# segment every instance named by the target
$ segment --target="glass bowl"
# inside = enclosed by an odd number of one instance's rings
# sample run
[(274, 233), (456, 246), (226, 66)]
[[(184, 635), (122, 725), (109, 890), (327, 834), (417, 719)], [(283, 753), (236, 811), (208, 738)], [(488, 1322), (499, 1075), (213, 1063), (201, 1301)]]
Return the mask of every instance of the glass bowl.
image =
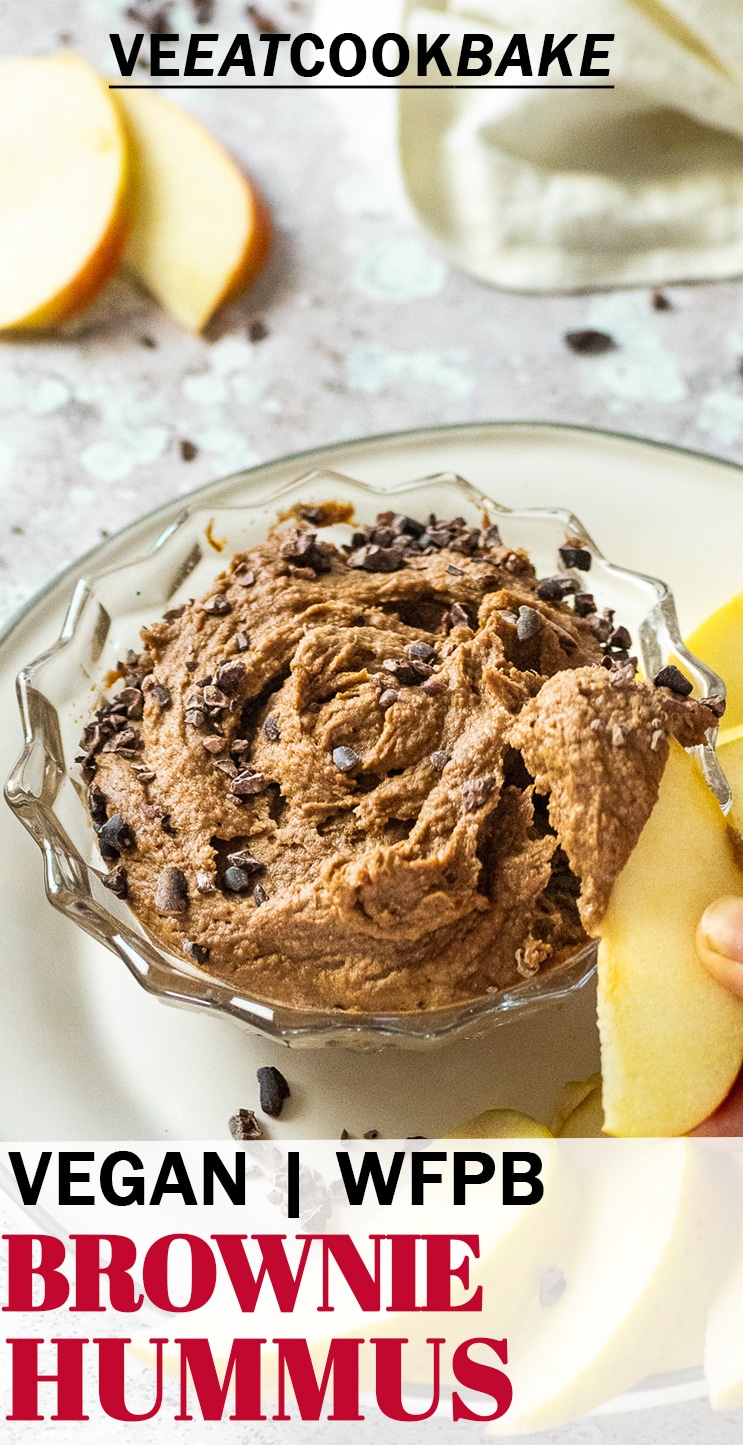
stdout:
[[(668, 662), (680, 663), (698, 697), (725, 698), (722, 680), (688, 652), (681, 641), (672, 593), (664, 583), (609, 563), (572, 512), (556, 509), (506, 509), (454, 473), (439, 474), (383, 491), (331, 471), (316, 471), (283, 486), (261, 490), (244, 474), (245, 505), (205, 509), (202, 505), (184, 509), (145, 556), (125, 565), (101, 571), (79, 580), (58, 642), (19, 673), (17, 689), (25, 736), (24, 748), (4, 790), (7, 801), (42, 852), (46, 893), (51, 904), (119, 957), (143, 988), (164, 1002), (219, 1012), (264, 1035), (291, 1045), (422, 1046), (457, 1036), (472, 1036), (520, 1011), (559, 1001), (586, 983), (595, 965), (595, 944), (589, 944), (556, 968), (506, 989), (439, 1009), (392, 1014), (308, 1010), (237, 995), (228, 982), (212, 977), (150, 936), (127, 906), (105, 889), (76, 756), (79, 737), (126, 649), (139, 647), (139, 628), (190, 597), (202, 595), (233, 554), (256, 544), (294, 502), (350, 501), (361, 524), (394, 501), (395, 508), (413, 514), (460, 515), (472, 526), (496, 518), (505, 545), (526, 547), (540, 577), (566, 570), (558, 550), (569, 536), (591, 552), (590, 587), (599, 609), (611, 606), (630, 631), (643, 673), (651, 677)], [(708, 782), (724, 809), (729, 806), (730, 793), (716, 758), (713, 733), (697, 755)], [(346, 540), (351, 528), (333, 527), (320, 532), (332, 540)]]

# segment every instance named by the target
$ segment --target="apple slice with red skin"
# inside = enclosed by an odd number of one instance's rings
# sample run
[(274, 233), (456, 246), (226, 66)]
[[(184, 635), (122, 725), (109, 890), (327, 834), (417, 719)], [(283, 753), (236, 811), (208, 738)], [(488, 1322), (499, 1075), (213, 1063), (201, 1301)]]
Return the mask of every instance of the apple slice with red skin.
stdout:
[(53, 327), (89, 304), (117, 267), (130, 224), (128, 148), (123, 124), (104, 81), (76, 54), (65, 52), (53, 57), (0, 58), (0, 330)]
[(255, 186), (247, 179), (217, 141), (185, 110), (151, 91), (125, 87), (114, 92), (131, 142), (134, 159), (134, 218), (124, 257), (126, 264), (171, 315), (190, 331), (201, 332), (221, 304), (234, 299), (256, 279), (269, 254), (272, 227), (267, 207)]

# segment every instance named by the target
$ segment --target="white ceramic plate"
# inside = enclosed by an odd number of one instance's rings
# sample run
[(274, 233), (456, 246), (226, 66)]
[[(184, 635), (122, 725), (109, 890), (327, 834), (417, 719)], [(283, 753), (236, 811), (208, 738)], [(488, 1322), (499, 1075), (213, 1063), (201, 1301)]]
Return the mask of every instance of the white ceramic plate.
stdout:
[[(353, 1135), (375, 1127), (384, 1135), (435, 1134), (488, 1107), (514, 1107), (546, 1119), (564, 1081), (592, 1074), (599, 1063), (592, 988), (534, 1016), (497, 1027), (487, 1038), (419, 1053), (287, 1052), (220, 1019), (168, 1008), (143, 993), (118, 960), (55, 913), (44, 898), (39, 853), (7, 808), (0, 808), (2, 964), (0, 1132), (5, 1139), (197, 1139), (226, 1137), (227, 1120), (237, 1107), (256, 1107), (256, 1067), (277, 1062), (289, 1079), (293, 1095), (273, 1133), (291, 1137), (335, 1137), (344, 1126)], [(506, 505), (572, 507), (611, 559), (668, 581), (674, 590), (684, 632), (743, 585), (738, 539), (743, 535), (743, 478), (736, 467), (669, 448), (572, 428), (505, 424), (443, 429), (348, 443), (276, 462), (251, 474), (260, 485), (279, 484), (313, 467), (333, 467), (382, 488), (451, 468)], [(21, 745), (14, 697), (14, 678), (20, 667), (56, 638), (79, 572), (122, 562), (141, 553), (183, 505), (182, 498), (106, 542), (30, 604), (0, 639), (1, 770), (6, 777)], [(245, 480), (216, 483), (200, 492), (205, 505), (245, 499)]]

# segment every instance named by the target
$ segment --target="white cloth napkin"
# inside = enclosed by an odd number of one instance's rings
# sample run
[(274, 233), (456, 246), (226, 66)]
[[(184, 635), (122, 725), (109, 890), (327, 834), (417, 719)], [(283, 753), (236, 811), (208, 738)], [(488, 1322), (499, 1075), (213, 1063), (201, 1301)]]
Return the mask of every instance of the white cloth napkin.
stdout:
[[(556, 65), (548, 76), (555, 90), (414, 90), (338, 93), (338, 107), (356, 145), (389, 190), (403, 190), (421, 222), (458, 264), (493, 284), (516, 290), (549, 291), (727, 277), (743, 273), (743, 0), (459, 0), (432, 0), (425, 6), (410, 0), (317, 0), (316, 25), (327, 35), (352, 30), (373, 37), (384, 31), (450, 33), (449, 56), (454, 71), (462, 33), (474, 30), (494, 36), (494, 55), (500, 55), (514, 32), (525, 32), (538, 63), (544, 32), (614, 33), (610, 54), (612, 90), (568, 90)], [(580, 60), (580, 38), (572, 48)]]

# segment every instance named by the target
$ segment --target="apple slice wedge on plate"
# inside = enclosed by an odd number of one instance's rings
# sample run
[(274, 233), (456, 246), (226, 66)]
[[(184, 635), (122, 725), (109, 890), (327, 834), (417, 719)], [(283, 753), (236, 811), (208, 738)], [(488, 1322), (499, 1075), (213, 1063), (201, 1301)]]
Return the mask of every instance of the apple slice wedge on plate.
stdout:
[(220, 305), (240, 294), (257, 276), (268, 257), (271, 235), (270, 217), (261, 196), (214, 138), (184, 110), (150, 91), (125, 87), (115, 92), (132, 146), (134, 158), (134, 219), (123, 260), (167, 311), (188, 330), (200, 332)]
[(673, 740), (657, 803), (633, 852), (613, 888), (609, 908), (601, 924), (598, 960), (598, 1009), (606, 1133), (622, 1136), (683, 1136), (713, 1113), (728, 1093), (743, 1063), (743, 1001), (732, 996), (705, 970), (695, 950), (697, 924), (707, 906), (722, 895), (743, 895), (743, 874), (736, 864), (731, 830), (694, 759)]
[(125, 131), (105, 83), (76, 54), (64, 53), (52, 57), (0, 58), (0, 330), (47, 327), (59, 323), (84, 307), (105, 283), (119, 262), (128, 229), (128, 160)]

